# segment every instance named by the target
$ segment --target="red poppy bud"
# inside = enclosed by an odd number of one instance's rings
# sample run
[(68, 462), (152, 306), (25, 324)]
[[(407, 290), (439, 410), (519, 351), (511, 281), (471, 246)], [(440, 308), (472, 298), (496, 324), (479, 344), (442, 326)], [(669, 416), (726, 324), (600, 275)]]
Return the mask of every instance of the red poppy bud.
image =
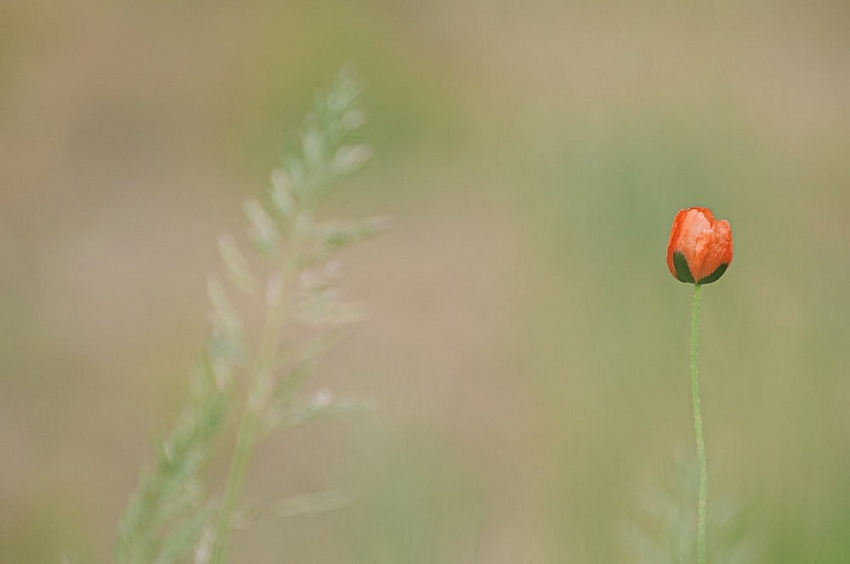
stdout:
[(733, 250), (730, 224), (725, 220), (715, 220), (711, 211), (707, 208), (694, 207), (680, 210), (674, 219), (667, 249), (667, 264), (672, 275), (681, 282), (701, 284), (707, 284), (718, 280), (723, 274), (732, 260)]

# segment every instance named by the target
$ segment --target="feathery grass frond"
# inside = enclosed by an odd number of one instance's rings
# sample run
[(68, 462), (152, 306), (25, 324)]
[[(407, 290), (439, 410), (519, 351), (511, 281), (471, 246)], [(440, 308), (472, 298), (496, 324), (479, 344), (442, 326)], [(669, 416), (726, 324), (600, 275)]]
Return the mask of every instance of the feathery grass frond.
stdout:
[[(343, 70), (331, 90), (317, 98), (313, 109), (307, 116), (298, 146), (285, 157), (283, 167), (273, 172), (265, 200), (251, 199), (243, 206), (248, 222), (246, 236), (253, 253), (245, 253), (233, 235), (220, 236), (218, 243), (227, 282), (265, 308), (266, 323), (256, 344), (247, 343), (240, 314), (230, 301), (223, 279), (211, 277), (208, 284), (211, 328), (204, 361), (192, 380), (192, 398), (169, 437), (160, 443), (154, 465), (145, 472), (119, 526), (116, 561), (122, 564), (167, 563), (182, 560), (194, 549), (194, 562), (223, 562), (252, 451), (265, 434), (275, 428), (292, 428), (321, 416), (351, 413), (365, 406), (354, 401), (337, 399), (326, 389), (309, 396), (302, 393), (305, 382), (317, 369), (322, 356), (349, 333), (351, 324), (360, 318), (359, 307), (341, 302), (334, 284), (341, 272), (334, 255), (348, 245), (377, 234), (388, 224), (384, 217), (357, 221), (315, 221), (316, 208), (334, 183), (356, 172), (370, 156), (368, 147), (348, 141), (365, 120), (356, 105), (359, 92), (353, 73)], [(214, 444), (230, 421), (238, 424), (228, 477), (220, 497), (209, 494), (201, 472), (211, 456)], [(315, 335), (298, 342), (283, 342), (284, 329), (294, 324), (307, 324)], [(247, 378), (246, 385), (235, 385), (235, 379)]]

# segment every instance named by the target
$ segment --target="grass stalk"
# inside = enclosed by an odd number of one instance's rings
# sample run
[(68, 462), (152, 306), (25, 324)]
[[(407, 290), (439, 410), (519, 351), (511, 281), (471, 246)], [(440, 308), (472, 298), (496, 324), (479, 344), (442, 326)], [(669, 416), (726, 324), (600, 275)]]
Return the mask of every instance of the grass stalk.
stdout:
[(255, 365), (252, 371), (251, 382), (238, 428), (233, 453), (220, 508), (216, 521), (213, 547), (210, 560), (211, 564), (221, 564), (225, 558), (234, 510), (241, 494), (249, 460), (251, 459), (253, 450), (261, 435), (263, 419), (274, 384), (273, 366), (278, 358), (281, 331), (286, 322), (293, 289), (292, 280), (298, 255), (288, 259), (290, 264), (285, 265), (279, 290), (270, 290), (270, 292), (280, 292), (278, 297), (269, 309), (258, 349)]
[[(350, 136), (365, 120), (356, 105), (358, 90), (352, 71), (343, 70), (331, 90), (317, 98), (314, 109), (308, 114), (300, 143), (285, 156), (283, 166), (274, 172), (265, 203), (251, 198), (244, 207), (249, 223), (247, 234), (257, 260), (246, 259), (232, 236), (220, 236), (219, 245), (228, 280), (243, 294), (262, 302), (261, 281), (265, 279), (265, 321), (255, 348), (245, 341), (240, 316), (229, 300), (225, 287), (214, 277), (208, 282), (212, 328), (202, 369), (194, 380), (192, 402), (178, 422), (171, 437), (163, 441), (154, 467), (144, 475), (139, 491), (133, 495), (120, 525), (115, 560), (123, 564), (171, 564), (194, 550), (195, 562), (221, 564), (226, 560), (233, 522), (255, 447), (270, 429), (301, 424), (325, 414), (354, 412), (355, 407), (329, 399), (317, 400), (302, 397), (304, 379), (314, 371), (319, 358), (339, 340), (339, 333), (359, 319), (358, 307), (338, 301), (333, 285), (339, 275), (332, 256), (347, 246), (377, 234), (387, 223), (376, 218), (350, 222), (313, 219), (320, 200), (336, 182), (356, 172), (371, 155), (367, 146), (346, 144)], [(206, 494), (201, 470), (241, 397), (243, 405), (236, 422), (237, 430), (224, 489), (219, 500)], [(308, 327), (305, 346), (295, 346), (297, 338), (283, 340), (287, 327), (301, 325)], [(248, 376), (245, 387), (233, 385), (236, 375)]]

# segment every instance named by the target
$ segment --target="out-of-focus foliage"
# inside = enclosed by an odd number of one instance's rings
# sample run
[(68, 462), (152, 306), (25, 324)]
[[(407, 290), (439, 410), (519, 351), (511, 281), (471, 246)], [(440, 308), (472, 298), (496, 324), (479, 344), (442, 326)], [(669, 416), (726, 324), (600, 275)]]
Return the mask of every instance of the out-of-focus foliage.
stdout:
[[(192, 398), (183, 410), (172, 433), (159, 444), (156, 461), (144, 474), (119, 523), (115, 559), (120, 564), (166, 564), (191, 558), (195, 564), (219, 563), (225, 561), (233, 523), (241, 513), (241, 492), (254, 449), (269, 432), (278, 428), (291, 429), (326, 415), (348, 415), (359, 402), (335, 399), (328, 389), (305, 398), (302, 390), (326, 353), (345, 337), (352, 323), (361, 318), (357, 305), (340, 302), (334, 282), (341, 276), (334, 252), (375, 232), (376, 220), (353, 222), (347, 231), (315, 222), (317, 206), (333, 184), (358, 170), (370, 153), (366, 146), (347, 143), (365, 119), (356, 105), (359, 89), (352, 69), (344, 69), (329, 92), (318, 95), (314, 108), (307, 115), (300, 145), (285, 155), (283, 167), (275, 170), (267, 196), (272, 213), (257, 199), (248, 200), (244, 207), (248, 221), (247, 235), (260, 268), (257, 273), (231, 234), (219, 236), (220, 255), (231, 283), (263, 310), (264, 327), (254, 343), (244, 337), (242, 313), (233, 306), (229, 293), (217, 276), (208, 281), (211, 326), (202, 367), (192, 378)], [(204, 467), (212, 457), (229, 418), (237, 421), (227, 478), (219, 494), (210, 494), (203, 478)], [(285, 339), (300, 323), (312, 327), (313, 331), (295, 331), (299, 338)], [(257, 292), (257, 276), (264, 278), (265, 294)]]

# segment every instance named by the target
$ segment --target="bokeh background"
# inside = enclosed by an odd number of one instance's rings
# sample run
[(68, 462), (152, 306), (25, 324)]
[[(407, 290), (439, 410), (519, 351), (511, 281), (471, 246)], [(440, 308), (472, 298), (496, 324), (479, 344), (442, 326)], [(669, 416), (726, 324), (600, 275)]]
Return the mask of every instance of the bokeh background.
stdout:
[(327, 202), (328, 217), (395, 216), (394, 230), (345, 254), (344, 293), (366, 304), (370, 315), (354, 337), (330, 355), (320, 376), (308, 387), (377, 400), (377, 412), (344, 424), (320, 424), (266, 441), (252, 464), (246, 504), (339, 487), (355, 495), (343, 509), (292, 518), (265, 515), (234, 537), (239, 562), (400, 563), (660, 562), (634, 532), (664, 544), (670, 511), (659, 491), (672, 492), (693, 448), (687, 352), (691, 288), (672, 279), (663, 260), (669, 227), (678, 208), (705, 205), (733, 224), (736, 258), (723, 279), (703, 291), (702, 390), (710, 469), (710, 513), (729, 517), (710, 531), (709, 551), (739, 562), (850, 562), (850, 297), (850, 4), (840, 1), (719, 2), (581, 2), (330, 0), (231, 2), (2, 1), (0, 12), (0, 562), (109, 562), (117, 521), (153, 451), (153, 440), (167, 432), (187, 397), (187, 375), (201, 354), (206, 326), (205, 275), (217, 269), (216, 234), (242, 228), (241, 201), (260, 193), (318, 89), (325, 88), (345, 63), (359, 71), (374, 161)]

